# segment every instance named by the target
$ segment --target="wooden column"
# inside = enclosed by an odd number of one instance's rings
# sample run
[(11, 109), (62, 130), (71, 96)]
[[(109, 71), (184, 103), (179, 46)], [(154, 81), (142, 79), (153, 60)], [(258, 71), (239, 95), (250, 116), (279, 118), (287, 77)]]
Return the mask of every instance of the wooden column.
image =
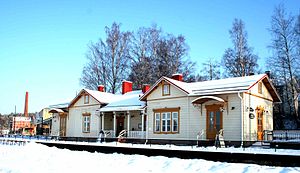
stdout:
[(127, 135), (129, 138), (130, 130), (130, 122), (131, 116), (130, 118), (130, 113), (131, 112), (127, 111)]
[(104, 131), (104, 113), (102, 111), (102, 113), (101, 116), (102, 114), (101, 119), (101, 130)]
[(115, 133), (117, 133), (116, 130), (117, 130), (116, 127), (116, 112), (113, 112), (113, 128), (114, 132), (114, 136), (115, 138), (117, 134)]
[(144, 132), (143, 134), (144, 130), (145, 130), (144, 127), (144, 118), (145, 116), (144, 111), (141, 111), (142, 121), (142, 135), (143, 133), (142, 137), (143, 139), (144, 137)]

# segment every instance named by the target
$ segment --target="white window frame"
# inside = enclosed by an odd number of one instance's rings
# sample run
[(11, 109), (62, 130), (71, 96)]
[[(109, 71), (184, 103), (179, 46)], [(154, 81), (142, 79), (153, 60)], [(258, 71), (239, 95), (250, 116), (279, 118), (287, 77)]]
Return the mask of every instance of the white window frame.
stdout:
[(162, 94), (163, 96), (170, 95), (170, 84), (163, 84), (163, 88), (162, 91), (163, 89)]
[(86, 94), (84, 96), (84, 104), (89, 104), (89, 96), (90, 95)]
[(91, 119), (91, 118), (90, 114), (86, 115), (83, 115), (83, 125), (82, 129), (83, 133), (90, 133)]
[(160, 113), (155, 113), (155, 132), (160, 132), (161, 130), (161, 126)]
[[(179, 123), (179, 110), (177, 111), (171, 111), (165, 110), (167, 111), (161, 111), (155, 112), (154, 110), (154, 133), (179, 133), (180, 124)], [(176, 121), (176, 126), (175, 124)], [(174, 119), (173, 117), (174, 115)]]
[[(179, 126), (179, 121), (178, 116), (179, 118), (178, 114), (180, 113), (176, 112), (172, 112), (172, 125), (171, 129), (172, 127), (172, 132), (178, 132)], [(175, 128), (176, 125), (176, 130), (174, 130)]]

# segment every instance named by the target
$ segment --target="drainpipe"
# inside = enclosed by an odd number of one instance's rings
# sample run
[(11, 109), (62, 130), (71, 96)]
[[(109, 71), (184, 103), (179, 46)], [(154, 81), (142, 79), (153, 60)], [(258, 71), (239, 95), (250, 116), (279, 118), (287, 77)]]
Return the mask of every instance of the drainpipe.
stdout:
[(243, 140), (244, 126), (243, 121), (244, 123), (244, 115), (243, 117), (244, 112), (243, 114), (244, 110), (243, 99), (240, 94), (241, 92), (240, 90), (238, 93), (238, 97), (240, 98), (241, 102), (241, 147), (243, 147)]

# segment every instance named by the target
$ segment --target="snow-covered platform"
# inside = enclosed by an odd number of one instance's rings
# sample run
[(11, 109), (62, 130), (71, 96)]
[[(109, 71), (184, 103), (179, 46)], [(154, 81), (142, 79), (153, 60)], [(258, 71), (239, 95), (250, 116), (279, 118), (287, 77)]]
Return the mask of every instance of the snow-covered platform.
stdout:
[(74, 142), (57, 141), (35, 141), (50, 147), (64, 148), (72, 150), (81, 151), (108, 153), (136, 154), (148, 156), (158, 156), (175, 157), (185, 159), (203, 159), (213, 161), (227, 162), (238, 163), (252, 163), (261, 165), (280, 166), (300, 166), (300, 162), (297, 161), (300, 159), (300, 150), (274, 149), (267, 149), (255, 147), (243, 148), (236, 148), (232, 147), (228, 148), (204, 147), (190, 146), (160, 145), (139, 144), (121, 143), (116, 142), (102, 143)]
[(62, 141), (34, 139), (20, 139), (4, 138), (0, 138), (0, 143), (7, 145), (24, 145), (29, 142), (34, 142), (42, 144), (51, 147), (63, 148), (72, 150), (77, 151), (83, 151), (107, 153), (136, 154), (148, 156), (159, 156), (174, 157), (184, 159), (203, 159), (207, 160), (214, 161), (237, 163), (252, 163), (261, 165), (278, 166), (285, 166), (300, 167), (300, 162), (297, 161), (300, 159), (300, 150), (286, 149), (275, 149), (269, 148), (267, 149), (262, 147), (256, 146), (246, 148), (238, 147), (239, 148), (233, 147), (222, 148), (210, 147), (184, 146), (179, 146), (167, 144), (168, 145), (142, 144), (125, 143), (113, 142), (106, 142), (102, 143), (92, 142), (84, 142)]

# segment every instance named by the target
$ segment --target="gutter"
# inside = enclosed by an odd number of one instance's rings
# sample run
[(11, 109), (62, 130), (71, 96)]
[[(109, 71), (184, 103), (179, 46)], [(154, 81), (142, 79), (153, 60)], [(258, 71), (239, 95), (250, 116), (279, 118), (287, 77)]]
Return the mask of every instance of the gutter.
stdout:
[(242, 91), (238, 91), (238, 97), (240, 98), (241, 102), (241, 147), (243, 147), (243, 141), (244, 127), (244, 123), (243, 125), (244, 119), (244, 114), (243, 116), (244, 112), (243, 100), (243, 96), (242, 98), (240, 94), (241, 92)]

